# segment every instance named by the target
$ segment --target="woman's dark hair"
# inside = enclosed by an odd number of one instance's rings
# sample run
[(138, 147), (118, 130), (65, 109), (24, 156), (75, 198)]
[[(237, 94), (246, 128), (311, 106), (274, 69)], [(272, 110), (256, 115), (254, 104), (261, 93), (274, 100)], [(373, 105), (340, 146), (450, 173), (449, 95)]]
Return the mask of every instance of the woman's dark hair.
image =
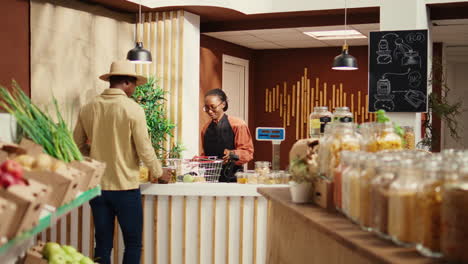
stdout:
[(227, 111), (228, 109), (228, 101), (227, 96), (225, 92), (219, 88), (214, 89), (210, 90), (205, 94), (205, 98), (208, 96), (218, 96), (218, 97), (221, 101), (225, 103), (225, 108), (224, 106), (223, 111)]

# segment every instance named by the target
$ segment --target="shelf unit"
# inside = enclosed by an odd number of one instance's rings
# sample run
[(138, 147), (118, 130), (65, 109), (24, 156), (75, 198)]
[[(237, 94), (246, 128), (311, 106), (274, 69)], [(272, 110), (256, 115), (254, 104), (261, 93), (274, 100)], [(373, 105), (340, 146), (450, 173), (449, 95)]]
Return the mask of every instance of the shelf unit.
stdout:
[(0, 247), (0, 263), (5, 264), (15, 263), (18, 257), (21, 256), (33, 245), (35, 236), (44, 230), (53, 225), (62, 217), (74, 209), (79, 207), (86, 202), (101, 194), (101, 189), (99, 186), (79, 194), (74, 200), (67, 204), (60, 207), (53, 211), (43, 210), (38, 225), (31, 229), (20, 234), (16, 237)]

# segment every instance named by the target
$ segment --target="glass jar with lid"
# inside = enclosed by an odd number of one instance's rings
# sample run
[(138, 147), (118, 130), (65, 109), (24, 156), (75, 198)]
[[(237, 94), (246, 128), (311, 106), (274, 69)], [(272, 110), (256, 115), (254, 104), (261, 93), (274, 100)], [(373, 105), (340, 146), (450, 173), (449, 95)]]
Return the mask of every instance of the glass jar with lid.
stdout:
[(402, 130), (403, 128), (404, 149), (408, 149), (410, 150), (415, 149), (415, 136), (413, 127), (409, 126), (401, 126)]
[(329, 178), (333, 179), (333, 175), (329, 175), (329, 163), (331, 158), (330, 155), (331, 155), (330, 151), (332, 140), (334, 136), (334, 131), (335, 125), (336, 124), (332, 123), (326, 126), (324, 135), (321, 139), (320, 137), (320, 142), (318, 152), (318, 161), (319, 171), (320, 175)]
[(371, 181), (375, 178), (376, 174), (377, 162), (377, 155), (370, 153), (365, 157), (365, 160), (361, 162), (363, 162), (360, 176), (360, 206), (359, 221), (362, 229), (369, 231), (371, 231), (372, 222), (371, 207)]
[(396, 177), (397, 170), (399, 165), (399, 161), (396, 154), (382, 153), (377, 164), (376, 175), (371, 182), (371, 210), (372, 220), (371, 227), (374, 232), (381, 237), (388, 239), (389, 238), (388, 233), (388, 216), (389, 188), (391, 184)]
[(361, 207), (360, 188), (361, 174), (366, 160), (368, 156), (366, 152), (354, 152), (355, 157), (348, 173), (347, 179), (348, 184), (347, 188), (349, 189), (348, 194), (349, 217), (353, 221), (358, 224), (360, 224), (360, 211)]
[(418, 234), (413, 223), (418, 216), (418, 212), (416, 209), (416, 198), (421, 176), (421, 172), (416, 163), (411, 159), (405, 159), (400, 162), (400, 168), (398, 169), (397, 178), (390, 184), (388, 194), (389, 198), (388, 207), (388, 233), (394, 242), (400, 245), (409, 246), (418, 242)]
[(334, 112), (333, 113), (332, 118), (332, 122), (340, 122), (344, 123), (353, 122), (353, 115), (350, 111), (349, 107), (336, 107)]
[(468, 242), (468, 212), (467, 208), (468, 202), (468, 159), (464, 158), (459, 171), (459, 178), (454, 182), (449, 182), (444, 185), (444, 189), (441, 207), (442, 230), (441, 234), (441, 248), (444, 258), (451, 263), (468, 263), (468, 252), (467, 248)]
[(342, 212), (342, 176), (344, 172), (346, 174), (345, 170), (347, 170), (350, 166), (350, 157), (353, 153), (349, 151), (342, 151), (341, 154), (341, 158), (340, 162), (338, 166), (334, 171), (334, 193), (333, 191), (334, 199), (334, 203), (335, 207), (338, 211)]
[(393, 123), (389, 122), (385, 122), (387, 123), (380, 123), (378, 124), (379, 128), (378, 139), (377, 137), (378, 149), (379, 151), (386, 150), (401, 150), (402, 148), (402, 140), (400, 136), (395, 133), (394, 127)]
[(359, 131), (362, 137), (361, 145), (362, 145), (361, 149), (368, 152), (377, 152), (378, 150), (377, 136), (378, 134), (378, 123), (368, 122), (366, 123), (362, 123), (359, 128)]
[(425, 256), (434, 257), (441, 257), (441, 225), (441, 214), (442, 194), (444, 181), (443, 174), (441, 169), (442, 165), (440, 161), (430, 157), (424, 164), (424, 177), (419, 189), (417, 200), (419, 207), (417, 211), (420, 222), (417, 226), (419, 230), (419, 239), (417, 247), (418, 251)]
[(334, 126), (334, 132), (331, 140), (330, 149), (329, 175), (333, 175), (333, 171), (338, 165), (340, 161), (340, 152), (344, 150), (353, 151), (359, 151), (361, 147), (361, 136), (357, 133), (356, 124), (354, 123), (339, 123)]
[(314, 111), (310, 114), (309, 119), (310, 119), (309, 126), (309, 134), (311, 138), (317, 138), (321, 137), (324, 133), (326, 125), (330, 122), (332, 121), (332, 113), (328, 111), (328, 107), (324, 106), (320, 106), (318, 107), (314, 107)]
[(255, 171), (258, 175), (258, 183), (261, 184), (265, 183), (266, 179), (266, 175), (271, 172), (270, 171), (271, 163), (268, 161), (256, 161), (255, 164)]
[(359, 174), (359, 152), (348, 152), (348, 156), (346, 161), (344, 163), (344, 168), (341, 175), (341, 188), (342, 210), (343, 214), (355, 222), (355, 217), (353, 217), (352, 206), (356, 201), (354, 201), (351, 193), (352, 189), (353, 180), (356, 180)]

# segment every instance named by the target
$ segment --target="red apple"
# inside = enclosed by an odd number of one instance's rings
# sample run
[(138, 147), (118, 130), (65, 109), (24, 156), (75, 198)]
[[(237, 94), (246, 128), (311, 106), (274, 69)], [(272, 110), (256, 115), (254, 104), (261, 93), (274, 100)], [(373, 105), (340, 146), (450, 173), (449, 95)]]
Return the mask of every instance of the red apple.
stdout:
[(0, 174), (0, 183), (3, 188), (7, 188), (11, 186), (16, 184), (17, 180), (14, 176), (9, 173), (4, 172)]
[(6, 160), (1, 166), (0, 168), (2, 171), (7, 172), (16, 178), (22, 178), (23, 174), (23, 169), (19, 163), (13, 160)]

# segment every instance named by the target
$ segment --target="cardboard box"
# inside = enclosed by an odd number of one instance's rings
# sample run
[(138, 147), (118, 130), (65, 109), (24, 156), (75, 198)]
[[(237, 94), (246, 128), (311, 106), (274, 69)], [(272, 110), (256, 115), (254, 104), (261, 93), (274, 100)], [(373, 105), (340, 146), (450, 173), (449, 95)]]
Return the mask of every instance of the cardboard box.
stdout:
[(8, 227), (6, 236), (9, 240), (22, 232), (30, 229), (37, 225), (43, 207), (50, 193), (49, 187), (29, 178), (29, 185), (24, 186), (22, 185), (13, 185), (6, 189), (0, 187), (0, 197), (1, 197), (16, 205), (16, 210), (13, 216), (14, 221)]
[(17, 221), (13, 218), (17, 207), (16, 204), (2, 198), (0, 198), (0, 220), (1, 218), (0, 225), (0, 245), (3, 245), (7, 240), (7, 233), (12, 221)]
[(105, 163), (100, 162), (96, 160), (94, 160), (90, 158), (86, 158), (82, 161), (74, 161), (70, 163), (69, 164), (76, 169), (77, 169), (86, 173), (89, 180), (86, 190), (91, 189), (95, 187), (100, 184), (101, 179), (104, 173), (106, 167)]
[(325, 178), (320, 177), (315, 180), (314, 184), (313, 199), (314, 203), (315, 203), (321, 207), (327, 209), (332, 209), (334, 208), (333, 199), (333, 184), (330, 180)]
[(23, 177), (29, 180), (31, 179), (50, 187), (51, 194), (47, 200), (46, 203), (56, 208), (68, 203), (73, 200), (78, 192), (78, 179), (73, 177), (72, 173), (68, 171), (55, 172), (49, 171), (26, 171)]
[(26, 153), (32, 156), (36, 156), (40, 154), (44, 153), (43, 148), (41, 145), (37, 144), (32, 141), (25, 138), (23, 138), (20, 143), (19, 146), (21, 148), (27, 151), (26, 152)]
[(42, 252), (45, 244), (41, 241), (38, 241), (36, 245), (28, 250), (25, 257), (24, 262), (23, 264), (47, 264), (48, 262), (47, 260), (43, 258)]

